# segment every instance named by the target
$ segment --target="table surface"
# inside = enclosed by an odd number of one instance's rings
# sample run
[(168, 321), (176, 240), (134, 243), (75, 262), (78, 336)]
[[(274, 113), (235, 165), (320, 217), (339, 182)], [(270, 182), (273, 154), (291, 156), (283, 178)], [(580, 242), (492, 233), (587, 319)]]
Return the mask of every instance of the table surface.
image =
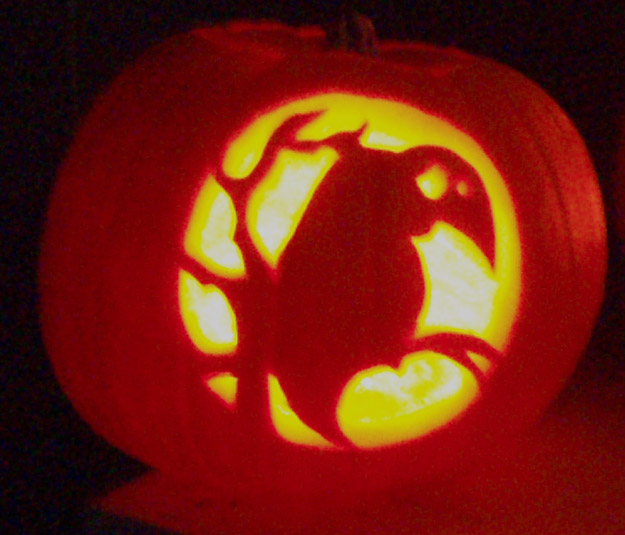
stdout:
[[(189, 487), (177, 485), (159, 473), (150, 472), (92, 501), (91, 511), (102, 529), (91, 533), (122, 533), (247, 534), (258, 533), (337, 534), (344, 533), (371, 534), (388, 533), (401, 534), (560, 535), (625, 534), (625, 376), (622, 365), (612, 370), (588, 357), (578, 369), (567, 387), (550, 407), (540, 422), (523, 440), (522, 446), (502, 469), (491, 472), (460, 492), (451, 486), (425, 498), (417, 492), (390, 493), (347, 505), (309, 504), (303, 501), (264, 503), (226, 501)], [(125, 522), (121, 531), (113, 530)]]

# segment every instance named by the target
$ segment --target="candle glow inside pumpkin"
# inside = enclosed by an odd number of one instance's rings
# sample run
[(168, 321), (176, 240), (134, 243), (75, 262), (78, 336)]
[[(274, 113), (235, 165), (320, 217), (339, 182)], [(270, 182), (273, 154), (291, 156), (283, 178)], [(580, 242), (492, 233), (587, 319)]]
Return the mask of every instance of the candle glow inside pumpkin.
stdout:
[[(255, 118), (229, 142), (222, 164), (223, 178), (216, 173), (208, 175), (195, 201), (183, 240), (185, 253), (214, 276), (225, 281), (241, 281), (250, 276), (241, 248), (234, 238), (237, 226), (243, 223), (254, 246), (279, 285), (280, 261), (320, 184), (340, 158), (348, 157), (323, 142), (339, 133), (356, 133), (362, 148), (399, 153), (418, 146), (440, 147), (452, 151), (476, 171), (488, 196), (494, 225), (494, 266), (472, 239), (446, 222), (437, 220), (425, 235), (406, 235), (405, 239), (412, 244), (422, 266), (425, 289), (422, 307), (414, 322), (414, 340), (441, 333), (456, 333), (476, 337), (502, 353), (517, 313), (520, 291), (520, 246), (514, 206), (501, 175), (476, 140), (440, 118), (401, 103), (358, 95), (335, 93), (315, 95), (285, 103)], [(480, 394), (480, 385), (472, 372), (449, 356), (437, 351), (424, 350), (405, 354), (397, 368), (381, 365), (362, 369), (346, 383), (336, 405), (336, 422), (351, 445), (365, 449), (389, 446), (423, 437), (459, 417)], [(179, 272), (179, 306), (184, 327), (197, 350), (210, 357), (235, 360), (238, 346), (237, 317), (244, 312), (235, 309), (220, 284), (203, 284), (182, 267)], [(303, 422), (289, 403), (279, 377), (267, 370), (268, 408), (276, 433), (291, 444), (324, 449), (342, 448)], [(244, 214), (238, 213), (225, 184), (248, 179), (257, 167), (274, 132), (291, 117), (317, 114), (297, 130), (296, 141), (316, 143), (314, 151), (288, 147), (280, 148), (275, 159), (249, 195)], [(457, 195), (468, 195), (471, 189), (465, 180), (453, 185), (444, 166), (433, 165), (413, 178), (421, 194), (434, 202), (454, 190)], [(238, 383), (234, 371), (219, 371), (205, 378), (207, 388), (235, 411)], [(469, 350), (470, 360), (488, 377), (496, 365), (485, 355)]]

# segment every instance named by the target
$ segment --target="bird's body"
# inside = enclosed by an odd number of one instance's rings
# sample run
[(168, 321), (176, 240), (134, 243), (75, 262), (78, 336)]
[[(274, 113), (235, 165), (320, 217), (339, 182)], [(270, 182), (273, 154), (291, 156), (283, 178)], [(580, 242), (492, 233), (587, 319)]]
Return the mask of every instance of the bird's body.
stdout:
[[(278, 346), (269, 365), (271, 372), (278, 376), (293, 409), (304, 422), (327, 437), (339, 442), (342, 437), (335, 418), (336, 403), (348, 379), (361, 370), (382, 364), (397, 367), (415, 339), (416, 321), (422, 306), (425, 292), (423, 270), (411, 237), (426, 234), (439, 215), (446, 213), (437, 203), (448, 203), (451, 219), (458, 219), (468, 209), (454, 205), (469, 202), (481, 204), (473, 208), (486, 210), (484, 227), (491, 226), (482, 238), (482, 249), (492, 250), (492, 226), (487, 199), (475, 177), (470, 177), (471, 169), (465, 169), (464, 180), (472, 180), (473, 199), (428, 199), (420, 190), (416, 178), (437, 161), (451, 171), (459, 159), (447, 151), (430, 147), (419, 147), (400, 153), (362, 148), (356, 133), (336, 135), (330, 144), (341, 155), (317, 190), (278, 265), (279, 289), (277, 312)], [(480, 229), (468, 228), (468, 235), (480, 236)], [(480, 220), (472, 213), (468, 220)]]
[[(364, 130), (338, 133), (320, 142), (298, 141), (295, 133), (312, 118), (305, 115), (289, 119), (273, 133), (252, 178), (252, 191), (265, 180), (283, 150), (312, 154), (322, 145), (334, 149), (339, 157), (318, 186), (275, 268), (268, 266), (253, 246), (243, 227), (239, 226), (235, 238), (241, 245), (250, 273), (261, 280), (260, 284), (272, 303), (257, 303), (253, 317), (260, 317), (262, 325), (255, 327), (257, 342), (247, 339), (240, 342), (255, 354), (263, 350), (256, 367), (241, 380), (241, 391), (256, 392), (254, 399), (261, 395), (258, 383), (262, 375), (270, 374), (277, 377), (292, 410), (305, 424), (336, 444), (346, 443), (336, 419), (337, 403), (346, 384), (360, 371), (380, 365), (386, 365), (396, 369), (407, 353), (427, 349), (444, 354), (465, 365), (470, 363), (466, 351), (482, 347), (476, 338), (447, 335), (418, 339), (417, 322), (426, 294), (426, 271), (412, 238), (426, 235), (437, 221), (444, 221), (470, 238), (494, 265), (494, 232), (489, 198), (476, 171), (457, 155), (442, 147), (420, 146), (399, 153), (363, 147), (358, 139)], [(249, 198), (239, 183), (230, 188), (237, 211), (242, 211)], [(430, 189), (419, 177), (440, 182)], [(247, 369), (252, 365), (247, 361), (240, 364)]]

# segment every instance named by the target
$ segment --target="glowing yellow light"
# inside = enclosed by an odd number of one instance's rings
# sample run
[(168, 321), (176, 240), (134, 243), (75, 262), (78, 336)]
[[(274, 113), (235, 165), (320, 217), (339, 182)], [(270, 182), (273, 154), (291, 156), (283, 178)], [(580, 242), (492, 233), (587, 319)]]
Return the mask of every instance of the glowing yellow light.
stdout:
[(462, 196), (466, 197), (469, 193), (469, 187), (466, 181), (461, 181), (457, 183), (456, 187), (456, 191)]
[(233, 353), (236, 349), (238, 338), (235, 314), (225, 294), (216, 286), (211, 284), (203, 285), (195, 277), (183, 270), (179, 271), (179, 302), (182, 319), (188, 334), (195, 346), (202, 352), (213, 355), (224, 355)]
[(290, 406), (282, 388), (277, 378), (273, 374), (268, 374), (268, 382), (271, 420), (277, 433), (283, 438), (290, 443), (314, 447), (322, 449), (334, 449), (336, 446), (305, 424), (300, 419)]
[(297, 132), (297, 140), (316, 141), (322, 141), (330, 137), (339, 133), (350, 132), (354, 132), (362, 128), (365, 122), (365, 117), (362, 110), (354, 108), (353, 106), (347, 106), (339, 108), (328, 109), (322, 114), (306, 124)]
[(487, 258), (478, 246), (464, 234), (448, 224), (438, 221), (426, 236), (413, 237), (413, 243), (421, 258), (425, 288), (424, 302), (416, 325), (416, 334), (422, 336), (439, 332), (458, 332), (475, 335), (480, 338), (490, 338), (489, 334), (500, 328), (499, 319), (494, 313), (495, 299), (498, 288), (494, 273)]
[(360, 142), (363, 147), (385, 150), (389, 152), (400, 153), (410, 148), (410, 143), (405, 139), (393, 136), (381, 131), (375, 130), (369, 128), (364, 131), (360, 138)]
[(322, 114), (303, 126), (296, 136), (297, 140), (320, 141), (340, 132), (355, 131), (364, 126), (366, 120), (364, 110), (355, 102), (352, 95), (337, 95), (331, 101), (332, 106), (328, 106), (329, 102), (325, 101), (325, 96), (307, 98), (288, 103), (260, 116), (249, 126), (242, 130), (229, 145), (223, 161), (223, 170), (226, 175), (235, 179), (242, 179), (248, 177), (258, 164), (271, 137), (280, 125), (289, 118), (299, 114), (315, 113), (323, 110)]
[(471, 351), (467, 351), (467, 355), (482, 373), (487, 374), (492, 368), (493, 363), (484, 356)]
[(406, 355), (397, 370), (387, 366), (377, 366), (361, 371), (352, 377), (342, 392), (337, 408), (337, 420), (342, 431), (357, 447), (365, 449), (381, 447), (419, 438), (448, 423), (465, 410), (479, 394), (479, 387), (473, 374), (459, 364), (444, 355), (428, 351)]
[[(359, 95), (332, 93), (315, 95), (284, 103), (258, 116), (240, 132), (228, 146), (222, 165), (226, 176), (236, 179), (248, 178), (259, 164), (274, 133), (291, 117), (309, 115), (295, 134), (295, 140), (321, 142), (341, 132), (360, 132), (358, 140), (362, 147), (398, 153), (420, 146), (439, 147), (453, 152), (475, 170), (490, 201), (494, 235), (494, 258), (492, 263), (470, 238), (446, 223), (436, 222), (426, 236), (411, 238), (422, 263), (425, 282), (424, 302), (415, 326), (415, 339), (436, 333), (457, 332), (476, 336), (503, 352), (518, 311), (521, 288), (521, 248), (514, 206), (503, 179), (491, 160), (477, 141), (440, 117), (427, 114), (407, 104)], [(480, 393), (477, 379), (464, 366), (441, 354), (424, 351), (405, 356), (397, 370), (381, 365), (356, 373), (345, 386), (337, 406), (337, 419), (343, 432), (359, 448), (376, 448), (421, 437), (447, 424), (464, 411)], [(294, 233), (318, 185), (339, 156), (326, 145), (313, 154), (283, 149), (251, 197), (246, 211), (246, 225), (253, 242), (267, 263), (275, 268), (283, 251)], [(289, 442), (322, 448), (335, 447), (323, 437), (303, 423), (288, 404), (277, 378), (270, 375), (268, 379), (272, 422), (279, 435)], [(433, 165), (415, 180), (426, 198), (439, 200), (451, 186), (448, 175), (441, 166)], [(493, 364), (482, 355), (468, 351), (467, 355), (482, 372), (489, 373)], [(464, 180), (454, 186), (459, 195), (470, 195), (470, 185)]]
[(198, 195), (184, 239), (184, 248), (188, 255), (196, 260), (212, 273), (230, 279), (242, 277), (245, 273), (245, 267), (240, 249), (233, 240), (237, 222), (237, 218), (233, 203), (229, 196), (213, 177), (209, 177)]
[(281, 150), (271, 168), (260, 184), (254, 191), (249, 200), (246, 219), (248, 230), (253, 242), (264, 259), (272, 268), (276, 267), (281, 254), (292, 237), (317, 187), (338, 158), (337, 152), (328, 147), (322, 147), (312, 154), (289, 150)]
[(228, 407), (234, 408), (236, 401), (238, 378), (229, 372), (225, 372), (209, 376), (204, 379), (208, 388), (222, 400), (223, 400)]
[[(504, 349), (517, 314), (521, 284), (521, 257), (519, 233), (515, 217), (515, 209), (503, 179), (491, 160), (477, 141), (440, 117), (428, 114), (401, 102), (344, 93), (329, 93), (313, 95), (282, 104), (258, 117), (243, 129), (229, 145), (223, 161), (223, 172), (233, 178), (247, 178), (258, 164), (272, 135), (288, 119), (298, 115), (317, 114), (296, 133), (296, 139), (303, 141), (323, 141), (336, 133), (363, 130), (359, 138), (360, 144), (365, 147), (398, 152), (420, 146), (440, 147), (454, 152), (476, 171), (491, 202), (490, 207), (494, 223), (495, 245), (493, 276), (496, 288), (487, 300), (487, 308), (495, 319), (491, 323), (478, 320), (470, 331), (500, 350)], [(432, 317), (422, 322), (431, 333), (434, 329), (434, 323), (440, 323)], [(468, 184), (458, 183), (457, 190), (461, 195), (468, 194)], [(477, 325), (487, 324), (487, 331), (481, 334)]]
[(440, 200), (447, 191), (449, 183), (447, 171), (439, 165), (433, 165), (429, 167), (422, 173), (416, 177), (417, 185), (425, 197), (431, 200)]

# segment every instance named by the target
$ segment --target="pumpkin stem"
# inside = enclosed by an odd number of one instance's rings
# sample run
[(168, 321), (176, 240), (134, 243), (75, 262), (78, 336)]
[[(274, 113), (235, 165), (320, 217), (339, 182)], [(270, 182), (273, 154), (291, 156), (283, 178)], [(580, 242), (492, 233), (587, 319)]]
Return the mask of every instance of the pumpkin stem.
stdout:
[(326, 25), (326, 40), (330, 48), (338, 50), (342, 50), (359, 53), (359, 54), (377, 56), (377, 42), (374, 25), (368, 17), (357, 12), (353, 6), (353, 2), (345, 1), (340, 7), (337, 18)]

